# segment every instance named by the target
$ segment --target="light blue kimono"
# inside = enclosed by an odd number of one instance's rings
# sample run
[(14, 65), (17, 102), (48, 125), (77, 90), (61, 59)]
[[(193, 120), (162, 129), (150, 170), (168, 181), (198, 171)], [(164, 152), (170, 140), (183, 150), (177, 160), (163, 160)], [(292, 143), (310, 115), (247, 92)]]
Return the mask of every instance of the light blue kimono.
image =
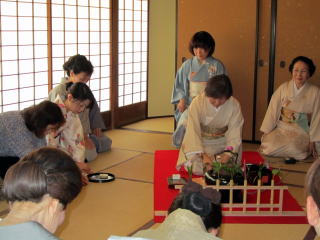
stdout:
[[(186, 101), (187, 108), (190, 104), (194, 96), (190, 96), (190, 81), (199, 82), (206, 82), (212, 77), (217, 75), (226, 74), (225, 68), (221, 61), (210, 56), (206, 59), (206, 63), (201, 64), (196, 56), (184, 62), (180, 68), (177, 73), (173, 91), (171, 101), (172, 104), (178, 104), (183, 97)], [(182, 113), (176, 108), (175, 114), (175, 118), (178, 124), (176, 129), (173, 135), (173, 143), (176, 147), (180, 147), (182, 142), (185, 131), (188, 112), (187, 109)]]

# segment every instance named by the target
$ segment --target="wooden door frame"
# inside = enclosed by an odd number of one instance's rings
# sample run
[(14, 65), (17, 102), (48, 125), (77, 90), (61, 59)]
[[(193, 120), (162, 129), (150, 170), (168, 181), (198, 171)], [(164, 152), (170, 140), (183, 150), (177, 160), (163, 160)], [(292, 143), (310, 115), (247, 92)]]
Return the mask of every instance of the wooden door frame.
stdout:
[[(103, 118), (108, 130), (111, 129), (118, 128), (124, 125), (135, 122), (141, 120), (146, 119), (147, 115), (147, 101), (145, 101), (121, 107), (118, 107), (118, 69), (118, 23), (119, 19), (118, 12), (118, 6), (119, 8), (118, 0), (112, 0), (111, 3), (112, 8), (111, 13), (111, 20), (110, 24), (111, 34), (111, 52), (110, 56), (112, 56), (111, 61), (110, 95), (111, 105), (111, 110), (107, 112), (102, 113)], [(146, 95), (148, 99), (148, 78), (147, 81), (147, 93)], [(147, 62), (147, 77), (148, 75), (148, 60)], [(149, 11), (149, 1), (148, 3), (148, 13)], [(148, 15), (148, 23), (149, 21), (149, 13)], [(149, 31), (149, 23), (148, 25), (148, 33)], [(149, 38), (149, 32), (148, 34), (148, 40)], [(147, 54), (149, 54), (149, 50)]]

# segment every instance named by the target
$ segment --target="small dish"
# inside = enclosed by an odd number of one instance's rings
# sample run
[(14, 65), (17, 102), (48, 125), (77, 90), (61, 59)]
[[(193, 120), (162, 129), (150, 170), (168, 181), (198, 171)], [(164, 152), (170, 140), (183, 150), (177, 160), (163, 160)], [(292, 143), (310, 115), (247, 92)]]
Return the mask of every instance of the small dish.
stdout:
[(115, 180), (115, 175), (110, 173), (107, 173), (99, 172), (97, 173), (89, 174), (87, 175), (89, 182), (94, 182), (99, 183), (110, 182)]

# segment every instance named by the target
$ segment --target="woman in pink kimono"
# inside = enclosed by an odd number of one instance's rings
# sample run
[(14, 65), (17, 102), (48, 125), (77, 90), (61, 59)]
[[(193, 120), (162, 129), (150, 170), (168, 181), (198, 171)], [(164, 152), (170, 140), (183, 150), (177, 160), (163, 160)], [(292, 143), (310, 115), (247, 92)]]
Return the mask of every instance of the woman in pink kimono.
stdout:
[(78, 114), (82, 112), (87, 108), (91, 108), (94, 98), (92, 93), (89, 87), (84, 83), (79, 82), (75, 83), (69, 82), (66, 85), (67, 94), (64, 98), (64, 101), (58, 94), (54, 102), (61, 108), (61, 109), (66, 121), (65, 125), (59, 130), (60, 134), (56, 137), (49, 135), (47, 137), (48, 145), (56, 147), (61, 149), (68, 153), (74, 160), (77, 164), (80, 169), (87, 173), (91, 172), (91, 171), (85, 162), (85, 145), (83, 129)]
[(308, 79), (315, 73), (315, 66), (310, 58), (302, 56), (294, 58), (288, 69), (292, 75), (292, 79), (282, 84), (275, 92), (272, 97), (260, 130), (264, 133), (261, 140), (261, 152), (266, 155), (270, 156), (279, 157), (292, 158), (298, 160), (302, 160), (306, 158), (311, 154), (315, 157), (318, 155), (315, 147), (316, 142), (320, 141), (320, 93), (318, 87), (308, 82)]

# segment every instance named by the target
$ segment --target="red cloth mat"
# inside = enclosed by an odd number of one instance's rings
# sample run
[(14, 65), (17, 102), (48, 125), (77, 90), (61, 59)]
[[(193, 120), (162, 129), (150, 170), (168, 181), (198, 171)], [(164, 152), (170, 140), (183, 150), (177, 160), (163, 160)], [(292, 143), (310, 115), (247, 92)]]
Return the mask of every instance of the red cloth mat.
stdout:
[[(154, 177), (154, 211), (167, 211), (175, 197), (180, 192), (177, 190), (168, 188), (167, 178), (173, 174), (179, 173), (183, 177), (189, 176), (185, 170), (177, 171), (176, 166), (176, 162), (178, 158), (179, 150), (160, 150), (155, 152)], [(263, 224), (267, 223), (274, 224), (308, 224), (306, 216), (261, 216), (263, 217), (251, 216), (247, 217), (241, 216), (226, 216), (222, 219), (224, 223), (248, 223)], [(304, 211), (288, 191), (284, 191), (284, 198), (283, 211)], [(258, 152), (244, 152), (243, 157), (246, 163), (252, 163), (257, 164), (261, 163), (261, 158), (263, 162), (263, 159)], [(261, 203), (269, 199), (270, 191), (266, 191), (261, 193)], [(154, 215), (154, 222), (162, 222), (165, 217)], [(255, 194), (248, 194), (248, 202), (253, 202), (256, 198)], [(275, 193), (275, 202), (277, 202), (278, 197), (277, 190)]]

